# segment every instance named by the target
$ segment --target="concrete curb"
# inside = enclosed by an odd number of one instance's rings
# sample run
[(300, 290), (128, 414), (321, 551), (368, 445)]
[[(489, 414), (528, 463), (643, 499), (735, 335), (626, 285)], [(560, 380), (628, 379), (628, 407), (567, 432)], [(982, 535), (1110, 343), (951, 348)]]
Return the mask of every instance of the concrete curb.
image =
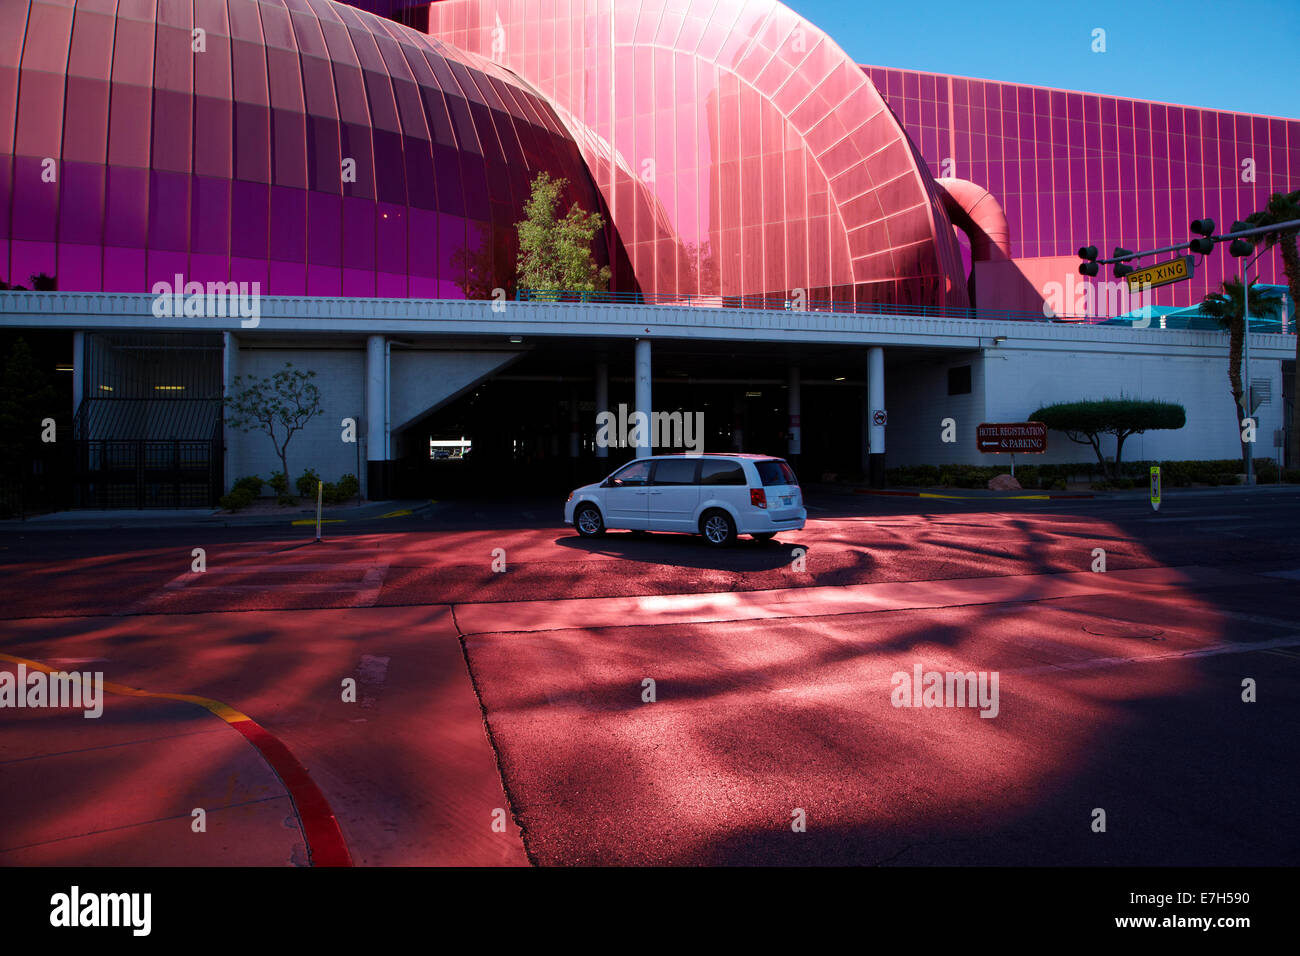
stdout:
[[(203, 509), (193, 509), (177, 512), (160, 509), (156, 511), (89, 512), (67, 511), (0, 521), (0, 531), (24, 530), (45, 531), (109, 530), (120, 528), (151, 529), (190, 527), (290, 527), (316, 524), (314, 511), (290, 510), (280, 513), (248, 515)], [(350, 523), (388, 518), (392, 520), (421, 513), (435, 504), (430, 499), (372, 502), (353, 508), (322, 511), (322, 524)]]

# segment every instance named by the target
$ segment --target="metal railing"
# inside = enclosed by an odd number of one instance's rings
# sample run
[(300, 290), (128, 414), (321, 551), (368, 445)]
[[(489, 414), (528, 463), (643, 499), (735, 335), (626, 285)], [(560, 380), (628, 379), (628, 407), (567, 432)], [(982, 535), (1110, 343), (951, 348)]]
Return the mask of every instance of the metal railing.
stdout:
[[(522, 288), (516, 291), (516, 301), (666, 306), (870, 315), (903, 316), (942, 319), (975, 319), (989, 321), (1017, 321), (1073, 324), (1129, 326), (1160, 328), (1198, 328), (1202, 323), (1197, 316), (1181, 309), (1164, 316), (1152, 314), (1149, 325), (1143, 325), (1145, 320), (1131, 314), (1118, 316), (1070, 314), (1045, 315), (1042, 310), (1033, 311), (882, 303), (861, 303), (845, 300), (801, 300), (778, 294), (724, 295), (660, 294), (656, 293), (526, 289)], [(1294, 322), (1284, 322), (1272, 316), (1258, 317), (1251, 316), (1251, 330), (1257, 332), (1295, 334)], [(1213, 330), (1219, 327), (1206, 317), (1205, 329)]]

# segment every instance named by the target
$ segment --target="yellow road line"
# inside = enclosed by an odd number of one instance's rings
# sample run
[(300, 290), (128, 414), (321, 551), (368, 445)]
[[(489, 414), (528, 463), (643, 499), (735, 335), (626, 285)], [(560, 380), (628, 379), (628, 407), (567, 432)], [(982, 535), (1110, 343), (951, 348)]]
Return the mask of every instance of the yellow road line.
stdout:
[[(230, 724), (252, 720), (247, 715), (220, 701), (195, 695), (154, 692), (147, 691), (112, 682), (104, 681), (101, 686), (108, 692), (124, 696), (167, 699), (193, 703), (203, 707)], [(39, 662), (3, 653), (0, 653), (0, 659), (17, 664), (23, 664), (30, 670), (37, 670), (48, 674), (63, 673)]]
[(1002, 496), (995, 498), (984, 496), (960, 496), (931, 493), (919, 493), (918, 496), (924, 498), (934, 498), (960, 500), (1050, 500), (1050, 495), (1032, 495), (1010, 496)]

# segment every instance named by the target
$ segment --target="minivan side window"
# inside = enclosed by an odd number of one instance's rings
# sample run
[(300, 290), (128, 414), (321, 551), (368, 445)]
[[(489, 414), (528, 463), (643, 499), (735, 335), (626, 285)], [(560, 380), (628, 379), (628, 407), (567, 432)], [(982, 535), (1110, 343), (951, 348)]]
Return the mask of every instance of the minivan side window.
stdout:
[(768, 460), (756, 462), (755, 467), (764, 486), (783, 485), (797, 485), (797, 480), (792, 470), (784, 460)]
[(655, 485), (694, 485), (697, 461), (693, 459), (670, 459), (657, 461), (651, 482)]
[(746, 481), (742, 467), (737, 461), (707, 460), (701, 461), (700, 484), (705, 485), (746, 485)]
[(650, 461), (636, 461), (631, 463), (611, 476), (610, 483), (615, 486), (638, 485), (647, 485), (650, 469)]

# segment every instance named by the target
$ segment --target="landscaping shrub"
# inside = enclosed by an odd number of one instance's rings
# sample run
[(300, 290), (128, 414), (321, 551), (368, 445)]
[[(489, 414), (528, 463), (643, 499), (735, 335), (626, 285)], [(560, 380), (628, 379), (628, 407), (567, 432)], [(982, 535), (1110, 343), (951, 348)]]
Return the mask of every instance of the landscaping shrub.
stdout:
[(239, 478), (234, 483), (231, 489), (232, 493), (244, 491), (250, 492), (253, 498), (260, 496), (261, 490), (265, 483), (263, 479), (256, 475), (252, 475)]
[(296, 487), (299, 495), (303, 497), (309, 497), (314, 499), (317, 493), (317, 487), (321, 477), (312, 469), (307, 469), (296, 481)]
[(360, 486), (358, 478), (350, 472), (341, 477), (337, 485), (337, 493), (340, 501), (350, 500), (359, 496), (360, 492)]
[(272, 473), (267, 483), (276, 495), (277, 503), (282, 506), (289, 506), (297, 504), (297, 498), (289, 493), (288, 481), (283, 471), (278, 471)]
[(236, 488), (219, 499), (220, 506), (227, 511), (236, 512), (249, 505), (257, 498), (257, 494), (247, 487)]

